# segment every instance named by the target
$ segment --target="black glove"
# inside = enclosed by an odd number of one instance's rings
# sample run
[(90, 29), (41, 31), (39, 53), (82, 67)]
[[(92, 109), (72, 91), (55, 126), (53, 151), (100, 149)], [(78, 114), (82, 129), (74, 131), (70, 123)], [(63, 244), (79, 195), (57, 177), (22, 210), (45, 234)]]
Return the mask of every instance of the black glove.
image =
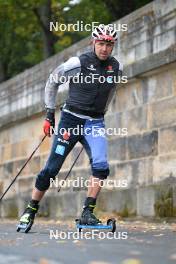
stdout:
[(55, 128), (55, 110), (53, 109), (47, 108), (46, 111), (46, 116), (45, 120), (48, 120), (53, 128), (54, 126)]

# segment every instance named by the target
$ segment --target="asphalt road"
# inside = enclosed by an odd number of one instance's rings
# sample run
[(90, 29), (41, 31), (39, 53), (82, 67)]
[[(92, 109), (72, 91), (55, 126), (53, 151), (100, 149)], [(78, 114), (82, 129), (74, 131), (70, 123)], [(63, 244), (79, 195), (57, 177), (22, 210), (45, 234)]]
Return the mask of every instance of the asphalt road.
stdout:
[(80, 264), (150, 264), (171, 264), (176, 263), (176, 229), (172, 225), (166, 224), (158, 224), (135, 222), (119, 222), (116, 233), (115, 233), (113, 238), (111, 233), (96, 231), (93, 233), (82, 233), (82, 237), (78, 237), (78, 233), (74, 225), (74, 222), (67, 222), (64, 226), (62, 222), (46, 221), (37, 220), (31, 231), (27, 234), (21, 232), (19, 233), (16, 232), (16, 221), (4, 220), (1, 219), (0, 228), (0, 264), (32, 264), (36, 263), (43, 264), (69, 264), (73, 263)]

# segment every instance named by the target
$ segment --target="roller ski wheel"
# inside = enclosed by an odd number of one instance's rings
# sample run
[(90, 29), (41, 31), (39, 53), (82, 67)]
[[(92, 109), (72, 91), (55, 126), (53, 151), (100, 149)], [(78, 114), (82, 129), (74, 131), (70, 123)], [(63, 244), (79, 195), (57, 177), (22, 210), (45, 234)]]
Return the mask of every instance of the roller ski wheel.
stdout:
[(17, 227), (16, 231), (19, 232), (20, 230), (24, 230), (25, 233), (28, 233), (30, 230), (33, 224), (33, 221), (31, 221), (28, 223), (20, 222), (18, 226)]
[[(77, 226), (80, 226), (81, 224), (81, 220), (79, 219), (75, 219), (76, 225)], [(80, 228), (78, 227), (78, 231), (81, 232), (82, 230), (81, 226)]]
[(111, 226), (111, 231), (113, 234), (116, 230), (116, 219), (114, 218), (110, 218), (112, 219), (108, 219), (107, 222), (107, 226)]

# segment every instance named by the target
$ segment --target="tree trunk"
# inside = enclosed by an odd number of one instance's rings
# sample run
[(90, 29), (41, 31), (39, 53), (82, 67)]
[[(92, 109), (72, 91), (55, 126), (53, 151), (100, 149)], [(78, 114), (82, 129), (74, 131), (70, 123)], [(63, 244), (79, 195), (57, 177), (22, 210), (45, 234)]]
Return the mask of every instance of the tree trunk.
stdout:
[(53, 32), (49, 30), (50, 26), (48, 25), (50, 24), (52, 11), (51, 10), (51, 0), (46, 0), (44, 4), (40, 7), (38, 9), (34, 9), (34, 12), (40, 24), (42, 30), (43, 42), (43, 49), (44, 59), (45, 59), (54, 54), (54, 45), (58, 38), (55, 36), (54, 36)]
[(7, 78), (5, 66), (2, 62), (1, 60), (0, 62), (0, 83), (6, 80), (7, 80)]

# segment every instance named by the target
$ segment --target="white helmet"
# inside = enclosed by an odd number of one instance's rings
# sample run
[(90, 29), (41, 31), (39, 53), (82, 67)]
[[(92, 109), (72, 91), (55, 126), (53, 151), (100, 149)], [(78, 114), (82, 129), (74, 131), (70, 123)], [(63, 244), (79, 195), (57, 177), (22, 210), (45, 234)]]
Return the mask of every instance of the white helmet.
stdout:
[(95, 40), (104, 40), (106, 41), (113, 42), (117, 41), (117, 32), (118, 31), (114, 30), (113, 25), (106, 25), (100, 24), (100, 25), (96, 27), (92, 33), (92, 38)]

